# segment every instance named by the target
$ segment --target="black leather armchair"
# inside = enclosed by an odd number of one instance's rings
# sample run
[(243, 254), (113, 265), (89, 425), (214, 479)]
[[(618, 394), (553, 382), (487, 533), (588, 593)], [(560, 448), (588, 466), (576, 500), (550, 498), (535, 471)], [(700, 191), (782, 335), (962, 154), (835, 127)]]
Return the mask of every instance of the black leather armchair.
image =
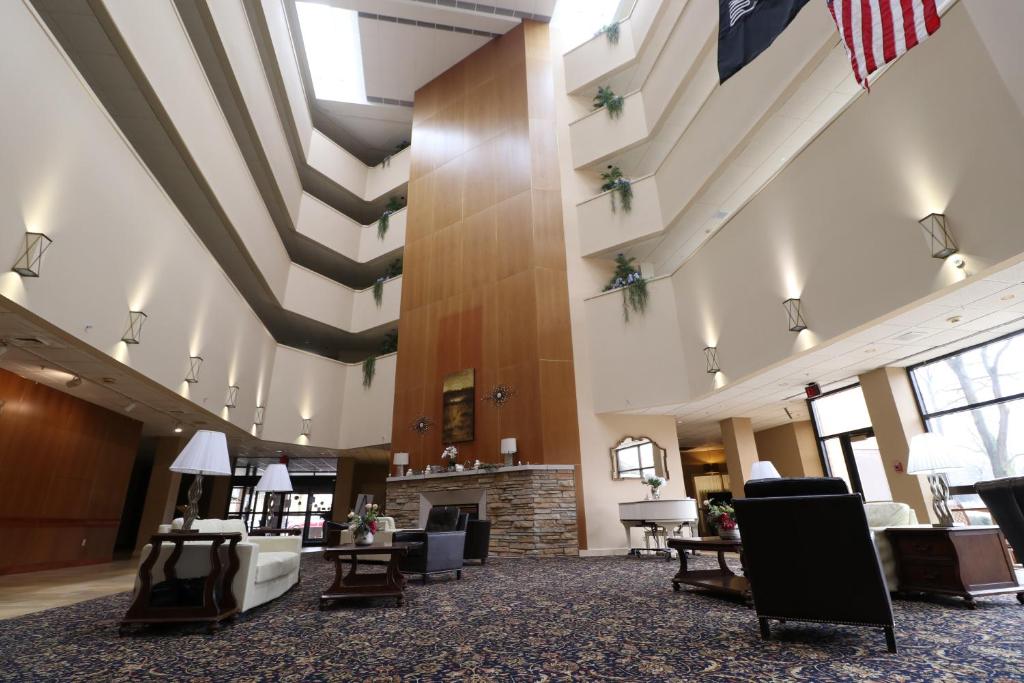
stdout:
[[(1014, 477), (976, 483), (975, 488), (989, 510), (993, 519), (1007, 539), (1018, 562), (1024, 562), (1024, 477)], [(1016, 594), (1018, 599), (1024, 605), (1024, 592)]]
[(769, 620), (821, 622), (869, 626), (884, 629), (889, 652), (896, 652), (894, 622), (889, 592), (871, 536), (860, 495), (848, 493), (845, 483), (839, 478), (757, 479), (745, 484), (745, 498), (733, 502), (742, 536), (744, 568), (749, 580), (762, 638), (771, 638)]
[(491, 527), (491, 520), (472, 519), (468, 521), (465, 547), (463, 556), (465, 560), (479, 560), (481, 565), (485, 564), (489, 553), (489, 546)]
[(414, 574), (421, 574), (425, 584), (429, 575), (454, 571), (457, 579), (461, 579), (468, 515), (460, 512), (458, 508), (435, 506), (429, 512), (426, 529), (399, 531), (393, 537), (393, 542), (419, 542), (423, 544), (401, 559), (399, 567), (403, 573)]

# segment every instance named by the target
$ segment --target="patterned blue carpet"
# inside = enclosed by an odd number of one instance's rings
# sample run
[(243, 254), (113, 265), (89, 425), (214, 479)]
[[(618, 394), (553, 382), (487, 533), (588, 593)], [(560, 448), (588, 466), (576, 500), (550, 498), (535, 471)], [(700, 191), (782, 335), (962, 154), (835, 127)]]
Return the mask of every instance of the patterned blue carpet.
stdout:
[[(333, 574), (319, 554), (304, 555), (302, 583), (280, 599), (241, 616), (234, 624), (211, 636), (190, 627), (146, 631), (119, 639), (116, 624), (128, 605), (127, 593), (0, 622), (0, 681), (607, 681), (1001, 681), (1024, 681), (1024, 609), (1012, 595), (980, 600), (977, 611), (966, 610), (958, 601), (895, 601), (899, 655), (888, 654), (880, 631), (823, 625), (775, 626), (776, 641), (761, 642), (754, 612), (739, 604), (689, 591), (674, 593), (669, 582), (678, 564), (655, 559), (608, 558), (532, 560), (493, 560), (484, 567), (467, 568), (461, 581), (437, 577), (425, 586), (413, 581), (403, 608), (375, 601), (318, 612), (316, 599)], [(715, 559), (701, 556), (696, 562), (712, 568)]]

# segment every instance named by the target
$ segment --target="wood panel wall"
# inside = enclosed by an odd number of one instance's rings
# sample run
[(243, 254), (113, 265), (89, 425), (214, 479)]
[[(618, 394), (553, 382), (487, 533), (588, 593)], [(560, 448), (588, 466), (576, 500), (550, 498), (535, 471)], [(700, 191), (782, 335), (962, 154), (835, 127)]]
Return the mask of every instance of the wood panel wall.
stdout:
[[(500, 461), (499, 444), (501, 437), (517, 437), (522, 462), (579, 464), (580, 459), (559, 174), (556, 149), (553, 80), (546, 25), (527, 22), (486, 45), (415, 93), (407, 226), (392, 444), (395, 451), (408, 451), (413, 469), (440, 463), (442, 382), (444, 375), (467, 368), (476, 369), (476, 440), (458, 445), (461, 460)], [(499, 383), (511, 385), (516, 395), (500, 409), (481, 397)], [(410, 427), (419, 416), (427, 416), (436, 424), (422, 436)]]
[(0, 418), (0, 574), (110, 561), (118, 529), (126, 490), (141, 434), (143, 424), (6, 371), (0, 370), (0, 401), (4, 402)]

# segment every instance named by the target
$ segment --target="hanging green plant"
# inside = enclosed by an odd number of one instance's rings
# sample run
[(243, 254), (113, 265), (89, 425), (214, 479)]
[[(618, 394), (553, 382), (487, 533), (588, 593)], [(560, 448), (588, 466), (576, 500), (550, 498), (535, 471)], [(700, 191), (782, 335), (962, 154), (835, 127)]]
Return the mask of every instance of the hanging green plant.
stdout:
[(616, 195), (618, 197), (625, 212), (630, 212), (633, 193), (630, 180), (624, 177), (620, 168), (610, 164), (607, 171), (601, 173), (602, 182), (601, 191), (606, 192), (610, 192), (612, 210), (614, 213), (617, 209)]
[(363, 380), (363, 386), (368, 389), (372, 384), (375, 374), (376, 355), (372, 355), (365, 359), (362, 364)]
[(638, 269), (631, 264), (636, 260), (621, 253), (615, 257), (616, 268), (612, 278), (603, 290), (607, 292), (618, 289), (622, 290), (624, 321), (629, 321), (630, 311), (641, 314), (645, 312), (648, 302), (649, 294), (646, 281)]
[(405, 207), (405, 196), (399, 197), (391, 196), (382, 215), (378, 220), (377, 225), (378, 238), (383, 240), (389, 227), (389, 221), (390, 215)]
[(614, 119), (619, 117), (623, 109), (624, 102), (624, 98), (615, 94), (609, 86), (599, 86), (597, 94), (593, 100), (593, 105), (595, 110), (603, 107), (607, 110), (609, 117)]
[(381, 344), (380, 349), (380, 353), (382, 354), (395, 353), (398, 349), (398, 330), (392, 330), (386, 334), (384, 339)]
[(373, 285), (373, 297), (378, 309), (382, 304), (384, 285), (387, 281), (402, 274), (403, 262), (401, 256), (392, 261), (387, 267), (384, 274), (376, 279)]
[(618, 43), (620, 35), (620, 23), (616, 22), (603, 26), (598, 32), (598, 34), (604, 33), (609, 43), (610, 44), (614, 45)]

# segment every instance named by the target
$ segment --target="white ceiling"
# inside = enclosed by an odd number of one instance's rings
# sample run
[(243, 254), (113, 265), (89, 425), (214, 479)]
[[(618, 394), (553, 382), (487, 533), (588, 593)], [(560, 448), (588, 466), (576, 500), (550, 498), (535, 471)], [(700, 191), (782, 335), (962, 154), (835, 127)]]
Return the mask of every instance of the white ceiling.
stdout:
[[(963, 284), (950, 292), (909, 306), (843, 336), (819, 345), (754, 375), (739, 379), (685, 404), (662, 406), (633, 412), (643, 414), (668, 414), (677, 417), (677, 432), (684, 447), (720, 442), (719, 421), (729, 417), (750, 417), (755, 430), (765, 429), (794, 420), (810, 420), (803, 392), (804, 385), (813, 381), (827, 389), (855, 383), (859, 375), (882, 366), (905, 367), (995, 338), (1024, 328), (1024, 265), (1024, 261)], [(729, 359), (719, 356), (724, 377), (728, 374)], [(809, 332), (813, 333), (813, 316), (808, 314)]]

